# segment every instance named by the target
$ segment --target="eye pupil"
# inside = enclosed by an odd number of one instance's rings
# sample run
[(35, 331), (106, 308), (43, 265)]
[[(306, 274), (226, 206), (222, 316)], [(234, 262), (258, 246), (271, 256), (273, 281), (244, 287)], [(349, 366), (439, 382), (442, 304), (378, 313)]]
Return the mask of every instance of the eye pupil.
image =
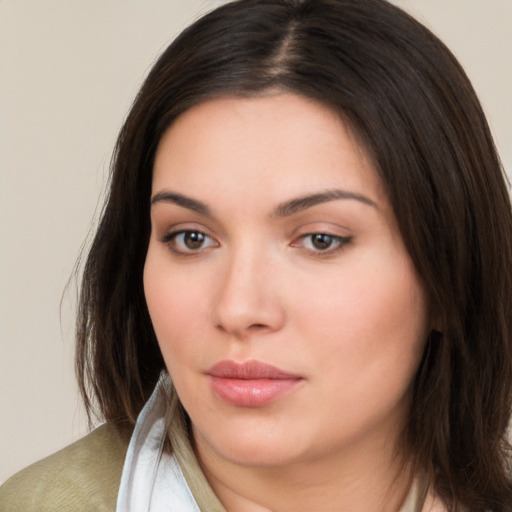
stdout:
[(198, 232), (187, 232), (184, 236), (184, 243), (188, 249), (199, 249), (203, 245), (205, 238), (205, 234)]
[(329, 235), (323, 234), (316, 234), (312, 236), (312, 240), (311, 241), (313, 246), (317, 249), (327, 249), (331, 246), (333, 239), (333, 237)]

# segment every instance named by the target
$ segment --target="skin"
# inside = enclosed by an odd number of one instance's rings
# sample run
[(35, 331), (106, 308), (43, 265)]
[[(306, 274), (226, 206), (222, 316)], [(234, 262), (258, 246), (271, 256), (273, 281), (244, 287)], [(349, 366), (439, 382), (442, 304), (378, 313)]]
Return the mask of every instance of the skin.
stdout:
[[(210, 484), (229, 512), (338, 510), (377, 512), (399, 510), (412, 478), (395, 454), (410, 405), (411, 387), (431, 324), (424, 289), (400, 237), (393, 213), (371, 161), (341, 119), (319, 104), (297, 95), (282, 93), (253, 98), (226, 98), (211, 100), (186, 111), (165, 133), (158, 148), (154, 168), (151, 215), (152, 230), (144, 273), (144, 285), (148, 307), (163, 356), (181, 401), (191, 419), (197, 455)], [(265, 362), (300, 377), (298, 384), (264, 407), (239, 407), (225, 402), (213, 391), (208, 369), (221, 360)], [(296, 199), (336, 190), (344, 191), (319, 200), (285, 205)]]

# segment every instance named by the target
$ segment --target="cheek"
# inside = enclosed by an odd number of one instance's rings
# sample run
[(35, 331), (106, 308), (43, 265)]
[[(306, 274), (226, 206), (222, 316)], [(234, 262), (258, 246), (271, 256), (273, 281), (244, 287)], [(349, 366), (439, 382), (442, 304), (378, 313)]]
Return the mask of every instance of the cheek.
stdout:
[(409, 273), (395, 272), (392, 281), (384, 271), (361, 277), (356, 284), (345, 281), (345, 292), (338, 295), (338, 305), (334, 299), (325, 306), (331, 309), (317, 324), (324, 326), (323, 339), (313, 357), (318, 357), (314, 366), (322, 368), (322, 387), (328, 390), (326, 402), (329, 408), (339, 415), (350, 414), (346, 419), (347, 429), (357, 434), (363, 427), (385, 422), (388, 417), (401, 422), (409, 406), (411, 386), (423, 353), (428, 331), (427, 309), (422, 289), (415, 279), (409, 281)]
[(401, 379), (401, 386), (406, 381), (412, 379), (420, 360), (429, 330), (428, 307), (423, 288), (409, 260), (402, 255), (391, 253), (388, 258), (378, 254), (362, 255), (357, 265), (347, 264), (347, 272), (333, 273), (332, 279), (319, 284), (315, 279), (303, 284), (307, 292), (309, 308), (305, 303), (297, 306), (298, 331), (309, 333), (308, 338), (317, 340), (310, 357), (321, 359), (318, 363), (340, 376), (341, 386), (348, 381), (368, 384), (371, 379)]
[(194, 348), (194, 342), (203, 338), (196, 335), (204, 322), (204, 315), (199, 313), (204, 307), (205, 290), (200, 287), (201, 280), (189, 276), (178, 268), (173, 268), (165, 262), (165, 256), (161, 257), (157, 251), (152, 251), (150, 246), (144, 270), (144, 292), (150, 316), (161, 350), (167, 365), (173, 357), (181, 358), (183, 353), (190, 351)]

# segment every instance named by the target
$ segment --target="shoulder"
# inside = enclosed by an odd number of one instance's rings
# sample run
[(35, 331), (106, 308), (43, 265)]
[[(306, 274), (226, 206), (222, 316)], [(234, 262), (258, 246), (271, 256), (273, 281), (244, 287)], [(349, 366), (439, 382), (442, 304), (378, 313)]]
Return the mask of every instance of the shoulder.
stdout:
[(16, 474), (0, 487), (0, 511), (5, 512), (71, 512), (89, 510), (100, 512), (110, 512), (115, 510), (118, 490), (128, 443), (124, 441), (114, 429), (107, 425), (102, 425), (83, 438), (60, 451), (32, 465)]

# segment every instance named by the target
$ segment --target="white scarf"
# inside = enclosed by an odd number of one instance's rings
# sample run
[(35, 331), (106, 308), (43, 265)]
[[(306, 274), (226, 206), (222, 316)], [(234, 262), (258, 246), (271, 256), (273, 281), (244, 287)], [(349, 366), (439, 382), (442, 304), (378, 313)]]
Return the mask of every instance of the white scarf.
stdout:
[(176, 457), (163, 452), (166, 430), (165, 421), (165, 398), (160, 382), (139, 415), (128, 449), (123, 469), (118, 498), (116, 512), (201, 512), (188, 486)]

